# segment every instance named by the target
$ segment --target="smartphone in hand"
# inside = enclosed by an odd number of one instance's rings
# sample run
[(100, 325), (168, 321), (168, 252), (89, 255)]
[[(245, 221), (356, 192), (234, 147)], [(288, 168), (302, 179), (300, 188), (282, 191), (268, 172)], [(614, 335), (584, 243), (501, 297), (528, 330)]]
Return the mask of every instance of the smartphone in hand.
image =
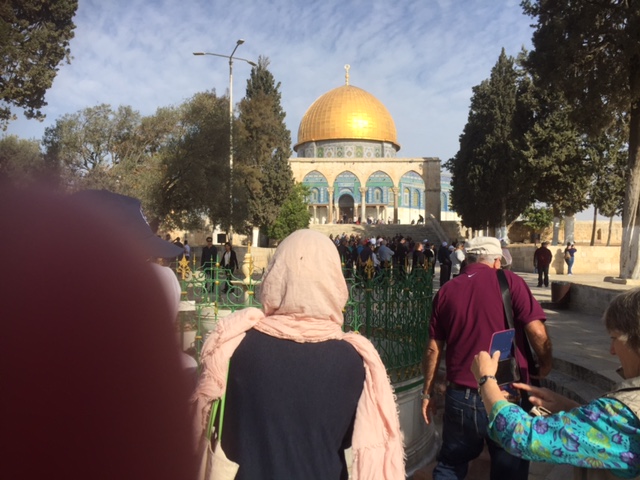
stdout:
[(493, 334), (489, 351), (492, 356), (496, 351), (500, 351), (500, 358), (496, 375), (498, 385), (503, 385), (512, 383), (520, 380), (520, 373), (518, 364), (514, 355), (514, 345), (515, 329), (507, 329)]
[(513, 342), (515, 335), (515, 329), (506, 329), (508, 330), (498, 331), (493, 334), (490, 347), (489, 352), (492, 357), (495, 351), (500, 351), (500, 360), (505, 360), (511, 356)]

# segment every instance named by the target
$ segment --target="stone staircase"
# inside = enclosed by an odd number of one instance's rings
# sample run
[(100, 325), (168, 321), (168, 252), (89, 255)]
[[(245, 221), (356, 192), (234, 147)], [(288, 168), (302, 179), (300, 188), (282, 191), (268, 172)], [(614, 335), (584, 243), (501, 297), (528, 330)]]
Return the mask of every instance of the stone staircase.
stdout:
[(611, 390), (614, 384), (622, 380), (621, 378), (617, 379), (612, 375), (609, 374), (605, 375), (581, 365), (568, 360), (556, 357), (553, 361), (553, 371), (543, 380), (542, 385), (550, 389), (582, 404), (587, 403), (596, 398)]

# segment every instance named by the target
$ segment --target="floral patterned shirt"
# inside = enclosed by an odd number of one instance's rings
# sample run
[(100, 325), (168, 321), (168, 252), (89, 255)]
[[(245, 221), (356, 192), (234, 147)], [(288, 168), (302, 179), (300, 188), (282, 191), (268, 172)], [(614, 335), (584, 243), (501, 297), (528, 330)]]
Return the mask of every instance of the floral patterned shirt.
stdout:
[(633, 478), (640, 475), (640, 420), (623, 404), (616, 399), (600, 398), (586, 405), (567, 412), (562, 412), (546, 417), (532, 417), (519, 407), (503, 400), (495, 403), (490, 416), (489, 434), (492, 439), (499, 443), (511, 454), (533, 461), (561, 464), (568, 464), (580, 467), (610, 469), (612, 473), (623, 478)]

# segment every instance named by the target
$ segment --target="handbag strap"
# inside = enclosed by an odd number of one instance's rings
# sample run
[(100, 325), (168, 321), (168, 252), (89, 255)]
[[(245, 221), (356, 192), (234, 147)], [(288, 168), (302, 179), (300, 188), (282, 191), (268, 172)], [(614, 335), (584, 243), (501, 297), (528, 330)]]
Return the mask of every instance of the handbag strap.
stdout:
[[(225, 391), (221, 398), (217, 399), (213, 401), (209, 418), (206, 434), (208, 439), (211, 439), (211, 437), (218, 409), (220, 410), (220, 416), (219, 423), (217, 431), (217, 437), (220, 442), (222, 438), (223, 423), (226, 399), (226, 386), (225, 384)], [(228, 377), (230, 365), (230, 360), (227, 372), (227, 380), (226, 384), (228, 383)]]

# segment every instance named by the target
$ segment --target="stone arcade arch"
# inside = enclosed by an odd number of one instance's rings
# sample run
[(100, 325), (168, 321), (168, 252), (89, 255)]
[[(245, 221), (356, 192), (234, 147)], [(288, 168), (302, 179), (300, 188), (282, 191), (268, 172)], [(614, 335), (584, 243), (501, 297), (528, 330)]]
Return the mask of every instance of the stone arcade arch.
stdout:
[(338, 221), (342, 221), (344, 223), (352, 223), (354, 220), (354, 207), (355, 203), (352, 195), (345, 193), (340, 196), (338, 200)]
[(307, 199), (311, 213), (312, 218), (311, 219), (312, 223), (326, 223), (329, 218), (329, 185), (325, 176), (316, 170), (313, 170), (305, 175), (302, 183), (309, 188), (310, 194)]
[(421, 175), (414, 171), (410, 171), (401, 176), (399, 187), (402, 193), (400, 219), (401, 223), (409, 223), (417, 221), (419, 216), (426, 213), (425, 196), (425, 183)]
[(393, 211), (395, 203), (394, 183), (391, 177), (385, 171), (379, 170), (372, 173), (368, 178), (366, 184), (366, 207), (365, 218), (372, 218), (374, 223), (379, 221), (383, 223), (388, 223), (389, 219), (396, 218)]

